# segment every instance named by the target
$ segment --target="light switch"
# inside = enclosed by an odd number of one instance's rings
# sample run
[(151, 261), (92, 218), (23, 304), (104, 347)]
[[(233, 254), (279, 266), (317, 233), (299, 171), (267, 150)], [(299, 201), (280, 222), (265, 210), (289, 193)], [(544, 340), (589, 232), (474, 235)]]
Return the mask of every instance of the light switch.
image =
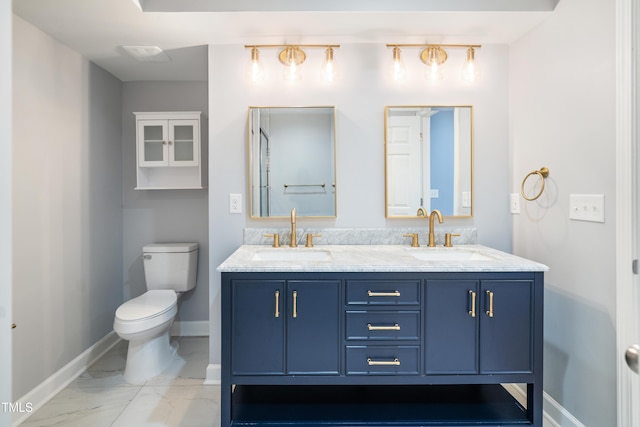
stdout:
[(573, 220), (597, 222), (604, 223), (604, 195), (592, 194), (570, 194), (570, 212), (569, 218)]
[(520, 198), (518, 193), (513, 193), (511, 194), (510, 195), (510, 212), (513, 214), (520, 214)]

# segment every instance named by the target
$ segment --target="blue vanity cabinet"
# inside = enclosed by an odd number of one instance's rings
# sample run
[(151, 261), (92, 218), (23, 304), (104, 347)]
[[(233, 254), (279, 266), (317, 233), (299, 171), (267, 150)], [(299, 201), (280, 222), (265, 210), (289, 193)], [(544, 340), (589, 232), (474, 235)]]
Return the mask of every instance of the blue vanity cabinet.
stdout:
[(340, 281), (290, 280), (234, 280), (231, 286), (231, 341), (232, 345), (231, 364), (233, 375), (293, 375), (297, 374), (338, 375), (340, 365)]
[(531, 373), (533, 369), (533, 281), (529, 280), (433, 280), (426, 283), (425, 315), (426, 319), (425, 352), (426, 374), (468, 374)]
[[(270, 270), (263, 272), (222, 272), (221, 427), (313, 426), (318, 427), (409, 427), (428, 426), (469, 427), (483, 425), (507, 427), (525, 426), (542, 427), (543, 271), (387, 272), (292, 271), (280, 272)], [(526, 407), (520, 404), (501, 384), (526, 384)]]
[(425, 337), (425, 368), (427, 374), (477, 374), (479, 369), (478, 350), (480, 308), (478, 304), (479, 280), (430, 280), (426, 282), (425, 311), (425, 322), (427, 331)]
[(285, 343), (285, 315), (284, 308), (285, 282), (281, 280), (238, 280), (233, 282), (231, 300), (232, 309), (231, 328), (231, 342), (233, 348), (231, 366), (233, 375), (285, 375), (284, 355)]
[(291, 375), (339, 375), (341, 352), (340, 328), (341, 324), (340, 296), (341, 282), (334, 280), (292, 280), (287, 282), (287, 312), (285, 317), (287, 324), (286, 342), (287, 354), (287, 373)]
[(533, 349), (534, 327), (533, 321), (534, 297), (534, 285), (532, 280), (488, 280), (481, 282), (481, 289), (479, 297), (482, 301), (482, 309), (478, 316), (480, 320), (480, 374), (486, 374), (507, 373), (520, 374), (532, 373), (534, 357)]

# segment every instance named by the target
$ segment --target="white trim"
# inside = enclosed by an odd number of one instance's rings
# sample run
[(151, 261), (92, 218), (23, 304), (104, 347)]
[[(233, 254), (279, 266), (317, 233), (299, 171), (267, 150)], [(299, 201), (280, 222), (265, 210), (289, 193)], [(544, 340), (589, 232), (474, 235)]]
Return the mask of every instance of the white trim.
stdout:
[(208, 385), (221, 385), (221, 364), (208, 364), (206, 371), (206, 376), (203, 384)]
[(66, 387), (74, 380), (87, 370), (87, 368), (117, 344), (121, 339), (112, 331), (104, 337), (70, 362), (22, 397), (16, 401), (22, 408), (31, 407), (32, 412), (15, 412), (12, 422), (12, 426), (17, 427), (52, 398)]
[[(543, 391), (543, 423), (545, 427), (586, 427), (581, 422), (547, 393)], [(524, 407), (526, 407), (526, 392), (520, 387), (515, 384), (503, 384), (503, 387)]]
[(616, 276), (616, 327), (617, 377), (618, 427), (636, 426), (640, 421), (640, 412), (633, 400), (640, 396), (640, 382), (628, 368), (624, 360), (625, 349), (637, 340), (634, 324), (634, 313), (635, 299), (639, 297), (634, 292), (634, 276), (631, 270), (635, 249), (637, 232), (635, 215), (637, 187), (634, 178), (634, 171), (637, 166), (634, 147), (636, 135), (636, 71), (635, 44), (637, 13), (633, 0), (616, 0), (616, 7)]
[(173, 323), (170, 332), (170, 336), (209, 336), (209, 321), (177, 321)]

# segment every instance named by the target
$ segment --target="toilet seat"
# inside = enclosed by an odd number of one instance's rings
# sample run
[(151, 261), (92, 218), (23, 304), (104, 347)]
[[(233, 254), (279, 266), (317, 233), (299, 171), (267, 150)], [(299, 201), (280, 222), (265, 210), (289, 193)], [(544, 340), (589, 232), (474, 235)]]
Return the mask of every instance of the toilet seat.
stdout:
[(177, 294), (172, 290), (151, 290), (122, 304), (116, 311), (114, 323), (114, 330), (119, 333), (129, 334), (151, 329), (173, 319), (177, 312)]

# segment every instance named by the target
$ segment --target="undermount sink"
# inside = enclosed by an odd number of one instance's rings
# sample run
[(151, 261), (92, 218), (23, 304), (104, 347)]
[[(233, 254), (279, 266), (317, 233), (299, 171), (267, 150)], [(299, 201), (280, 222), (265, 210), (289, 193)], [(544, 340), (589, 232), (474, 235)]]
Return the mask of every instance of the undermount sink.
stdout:
[(422, 249), (414, 248), (406, 248), (407, 252), (416, 259), (424, 261), (493, 261), (496, 259), (489, 255), (481, 253), (475, 250), (463, 249), (437, 248), (426, 248)]
[(329, 261), (331, 258), (331, 252), (324, 250), (312, 250), (300, 248), (301, 249), (266, 249), (255, 252), (252, 258), (253, 261), (276, 261), (307, 262), (312, 261), (316, 262), (321, 261)]

